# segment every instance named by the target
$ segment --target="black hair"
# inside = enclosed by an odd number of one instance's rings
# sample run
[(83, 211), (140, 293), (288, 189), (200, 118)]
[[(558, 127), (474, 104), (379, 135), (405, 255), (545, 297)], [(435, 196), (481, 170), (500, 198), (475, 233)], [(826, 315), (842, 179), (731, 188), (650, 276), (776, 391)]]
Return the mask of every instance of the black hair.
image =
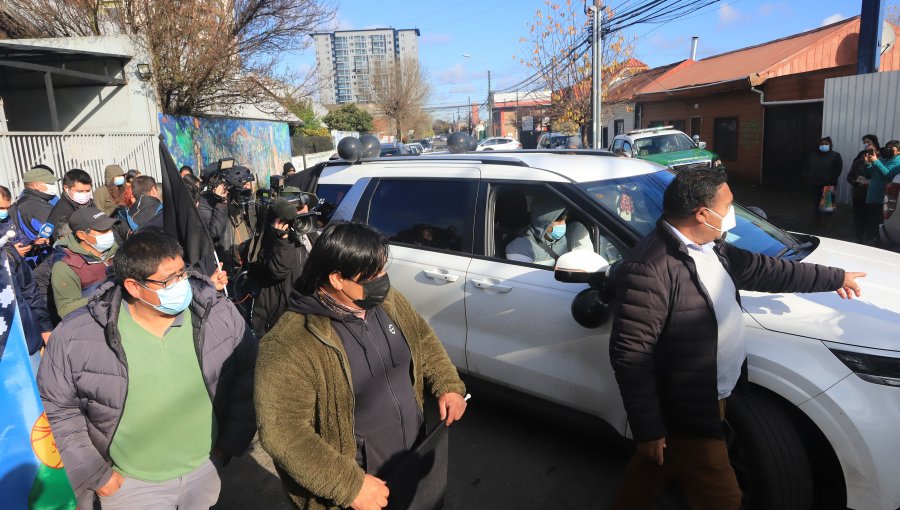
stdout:
[(196, 175), (192, 174), (187, 174), (182, 177), (182, 181), (185, 185), (191, 197), (193, 203), (197, 203), (200, 199), (201, 181)]
[(77, 183), (92, 185), (92, 180), (89, 174), (83, 170), (79, 169), (71, 169), (65, 173), (62, 182), (63, 186), (70, 187)]
[(167, 259), (183, 257), (183, 249), (176, 238), (157, 227), (145, 227), (131, 234), (121, 246), (114, 257), (114, 267), (117, 280), (120, 284), (129, 278), (141, 281), (145, 280), (158, 271), (160, 263)]
[(820, 138), (820, 143), (823, 142), (827, 142), (828, 144), (833, 146), (833, 144), (832, 140), (829, 136), (825, 136), (825, 137)]
[(378, 275), (386, 264), (389, 254), (388, 239), (376, 229), (368, 225), (355, 222), (336, 222), (328, 225), (318, 237), (309, 255), (298, 283), (298, 289), (302, 294), (311, 295), (328, 281), (330, 273), (338, 272), (343, 278), (352, 279), (359, 275), (360, 281), (366, 281)]
[(877, 136), (873, 134), (867, 134), (862, 137), (863, 141), (867, 139), (871, 141), (876, 150), (880, 149), (880, 147), (879, 140)]
[(134, 178), (132, 182), (132, 192), (135, 198), (148, 194), (154, 187), (157, 187), (157, 182), (152, 176), (146, 175), (141, 175)]
[(679, 172), (665, 190), (663, 198), (663, 213), (666, 218), (677, 219), (687, 218), (694, 214), (696, 210), (702, 207), (710, 207), (713, 202), (720, 187), (728, 181), (725, 173), (717, 170), (707, 169)]
[(133, 179), (141, 175), (142, 175), (141, 172), (135, 169), (130, 169), (126, 174), (126, 182), (132, 183)]
[(12, 196), (10, 191), (7, 187), (0, 185), (0, 199), (13, 201), (12, 200)]
[(30, 169), (44, 169), (52, 173), (53, 173), (53, 170), (48, 166), (44, 164), (36, 164), (30, 167)]
[(179, 173), (184, 171), (185, 170), (189, 171), (191, 174), (192, 176), (193, 174), (193, 168), (187, 165), (183, 165), (179, 170)]

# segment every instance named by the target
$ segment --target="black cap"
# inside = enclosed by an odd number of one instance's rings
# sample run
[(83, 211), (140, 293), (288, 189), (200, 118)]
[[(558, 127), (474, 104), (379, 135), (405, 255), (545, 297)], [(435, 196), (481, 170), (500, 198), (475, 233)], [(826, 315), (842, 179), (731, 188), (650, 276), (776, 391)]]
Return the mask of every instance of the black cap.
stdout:
[(87, 206), (79, 209), (72, 213), (69, 219), (69, 225), (72, 232), (87, 231), (91, 230), (102, 231), (111, 229), (118, 221), (108, 216), (102, 211), (93, 206)]
[(287, 162), (283, 164), (283, 173), (287, 173), (287, 172), (292, 170), (296, 170), (292, 162)]

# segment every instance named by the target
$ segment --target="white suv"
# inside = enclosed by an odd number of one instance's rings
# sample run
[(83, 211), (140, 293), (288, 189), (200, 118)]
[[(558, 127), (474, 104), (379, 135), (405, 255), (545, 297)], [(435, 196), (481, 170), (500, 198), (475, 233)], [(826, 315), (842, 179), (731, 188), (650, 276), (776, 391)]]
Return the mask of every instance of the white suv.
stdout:
[[(345, 161), (330, 161), (318, 181), (318, 194), (338, 206), (331, 219), (369, 222), (390, 238), (392, 258), (388, 268), (393, 285), (407, 296), (437, 332), (455, 364), (463, 373), (601, 418), (624, 436), (630, 436), (627, 418), (609, 359), (609, 320), (592, 330), (573, 320), (573, 306), (589, 285), (557, 281), (552, 266), (507, 260), (505, 247), (526, 228), (539, 203), (567, 211), (568, 233), (582, 232), (567, 244), (591, 249), (614, 265), (649, 231), (661, 213), (662, 194), (673, 175), (648, 162), (593, 153), (517, 151), (367, 160), (351, 165)], [(749, 388), (731, 399), (728, 408), (729, 448), (738, 477), (752, 508), (794, 510), (838, 508), (893, 510), (900, 507), (900, 349), (900, 255), (831, 239), (788, 233), (737, 205), (737, 226), (727, 236), (734, 245), (764, 254), (868, 272), (861, 299), (843, 301), (835, 294), (764, 294), (742, 291), (745, 324), (748, 330)]]

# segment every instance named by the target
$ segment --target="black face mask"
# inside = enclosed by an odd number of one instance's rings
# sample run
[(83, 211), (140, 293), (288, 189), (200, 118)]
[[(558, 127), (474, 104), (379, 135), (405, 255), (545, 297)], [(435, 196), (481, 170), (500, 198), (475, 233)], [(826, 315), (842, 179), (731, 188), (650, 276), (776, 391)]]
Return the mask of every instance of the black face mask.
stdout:
[(387, 273), (370, 281), (359, 284), (363, 287), (364, 293), (364, 297), (353, 301), (356, 305), (365, 310), (369, 310), (383, 303), (387, 296), (390, 289), (390, 281)]

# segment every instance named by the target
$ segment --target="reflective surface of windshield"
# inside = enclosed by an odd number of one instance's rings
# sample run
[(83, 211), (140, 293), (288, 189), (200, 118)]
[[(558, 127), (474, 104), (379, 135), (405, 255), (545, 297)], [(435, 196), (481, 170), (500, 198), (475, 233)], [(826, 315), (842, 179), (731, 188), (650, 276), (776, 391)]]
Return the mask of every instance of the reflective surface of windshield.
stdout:
[[(623, 178), (583, 183), (577, 184), (588, 196), (642, 237), (650, 233), (655, 227), (657, 221), (662, 215), (663, 192), (675, 175), (665, 171)], [(743, 249), (772, 256), (780, 255), (785, 248), (797, 246), (797, 242), (785, 232), (735, 203), (737, 226), (727, 233), (726, 240)]]
[(673, 133), (634, 140), (634, 146), (638, 156), (654, 155), (664, 153), (674, 152), (695, 149), (696, 147), (691, 139), (686, 135), (682, 133)]

